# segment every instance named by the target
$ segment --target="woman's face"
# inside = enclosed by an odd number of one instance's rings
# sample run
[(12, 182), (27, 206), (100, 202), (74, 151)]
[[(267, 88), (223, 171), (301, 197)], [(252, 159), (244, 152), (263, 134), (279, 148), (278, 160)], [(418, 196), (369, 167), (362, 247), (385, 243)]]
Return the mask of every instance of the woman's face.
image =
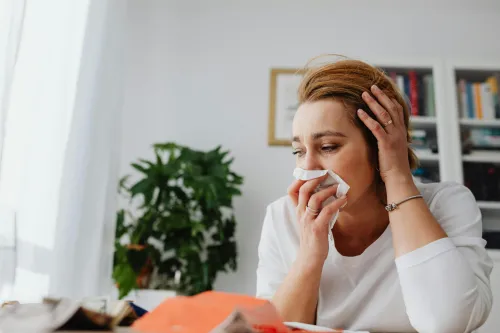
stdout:
[(348, 206), (357, 201), (367, 192), (373, 190), (374, 172), (374, 167), (369, 160), (369, 148), (360, 129), (355, 126), (350, 119), (343, 103), (333, 100), (322, 100), (314, 102), (302, 104), (298, 109), (293, 122), (293, 150), (296, 157), (296, 166), (308, 170), (328, 169), (333, 171), (349, 184), (350, 188), (348, 196)]

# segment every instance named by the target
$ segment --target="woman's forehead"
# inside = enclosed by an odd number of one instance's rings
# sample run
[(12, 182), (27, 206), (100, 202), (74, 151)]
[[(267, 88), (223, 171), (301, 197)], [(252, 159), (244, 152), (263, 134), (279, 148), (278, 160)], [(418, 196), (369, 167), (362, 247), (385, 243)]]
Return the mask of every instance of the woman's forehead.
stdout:
[(333, 100), (322, 100), (320, 101), (305, 103), (300, 106), (295, 115), (293, 123), (293, 136), (313, 136), (315, 133), (328, 131), (345, 133), (355, 129), (353, 124), (343, 103)]

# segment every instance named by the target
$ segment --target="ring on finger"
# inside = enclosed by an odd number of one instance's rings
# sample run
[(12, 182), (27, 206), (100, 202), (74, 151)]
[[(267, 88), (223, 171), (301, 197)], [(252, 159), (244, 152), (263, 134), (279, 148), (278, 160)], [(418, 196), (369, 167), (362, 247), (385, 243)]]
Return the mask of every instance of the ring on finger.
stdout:
[(383, 125), (384, 128), (393, 123), (392, 119), (391, 119), (384, 124)]
[(310, 207), (307, 204), (306, 209), (310, 214), (311, 214), (315, 216), (319, 215), (320, 211), (321, 210), (314, 209)]

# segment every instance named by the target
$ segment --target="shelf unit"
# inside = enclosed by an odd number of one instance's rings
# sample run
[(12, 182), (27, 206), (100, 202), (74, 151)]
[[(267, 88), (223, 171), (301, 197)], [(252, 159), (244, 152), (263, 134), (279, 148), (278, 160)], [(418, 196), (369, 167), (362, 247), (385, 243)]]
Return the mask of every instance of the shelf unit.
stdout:
[[(459, 112), (458, 97), (456, 86), (457, 78), (472, 72), (471, 80), (474, 78), (474, 72), (478, 72), (478, 78), (489, 73), (500, 72), (500, 63), (496, 60), (489, 61), (484, 59), (438, 59), (434, 58), (418, 59), (413, 58), (395, 59), (373, 59), (371, 63), (388, 71), (392, 70), (397, 72), (407, 71), (411, 69), (421, 73), (432, 73), (434, 81), (435, 111), (435, 117), (414, 116), (410, 118), (410, 125), (412, 129), (422, 129), (436, 133), (439, 153), (435, 154), (428, 150), (415, 150), (423, 166), (436, 166), (439, 170), (440, 181), (452, 181), (464, 184), (464, 163), (500, 163), (500, 152), (492, 151), (473, 151), (469, 154), (462, 154), (461, 131), (476, 128), (500, 128), (500, 119), (490, 120), (468, 119), (460, 118)], [(479, 208), (490, 215), (500, 216), (500, 201), (478, 201)]]
[[(461, 132), (476, 128), (500, 128), (500, 119), (489, 120), (479, 119), (460, 118), (459, 113), (459, 93), (456, 85), (459, 79), (463, 78), (473, 81), (482, 82), (485, 78), (493, 73), (500, 72), (500, 64), (497, 60), (490, 61), (483, 59), (466, 60), (462, 59), (444, 61), (444, 67), (446, 74), (444, 85), (447, 89), (446, 96), (448, 114), (450, 117), (449, 124), (452, 129), (453, 135), (449, 137), (450, 144), (448, 147), (453, 150), (454, 159), (460, 161), (455, 164), (453, 172), (457, 177), (456, 181), (464, 183), (464, 177), (463, 173), (464, 163), (489, 163), (496, 164), (500, 163), (500, 151), (495, 151), (473, 150), (469, 153), (465, 154), (461, 154)], [(500, 201), (478, 201), (478, 206), (484, 211), (499, 216), (500, 212)]]
[[(406, 58), (402, 59), (373, 59), (372, 64), (380, 68), (384, 69), (387, 73), (394, 72), (398, 75), (406, 74), (411, 70), (415, 71), (418, 75), (432, 74), (434, 82), (435, 116), (410, 116), (410, 128), (415, 130), (420, 129), (424, 129), (428, 134), (430, 133), (437, 138), (437, 143), (439, 147), (444, 145), (447, 136), (446, 129), (443, 125), (446, 124), (446, 117), (442, 115), (446, 105), (445, 98), (445, 91), (442, 84), (438, 83), (443, 81), (443, 66), (441, 60), (434, 58)], [(416, 153), (421, 165), (431, 170), (431, 174), (438, 174), (439, 180), (444, 181), (451, 180), (449, 174), (446, 170), (449, 159), (445, 150), (440, 150), (439, 154), (433, 153), (429, 150), (421, 149), (414, 149)]]

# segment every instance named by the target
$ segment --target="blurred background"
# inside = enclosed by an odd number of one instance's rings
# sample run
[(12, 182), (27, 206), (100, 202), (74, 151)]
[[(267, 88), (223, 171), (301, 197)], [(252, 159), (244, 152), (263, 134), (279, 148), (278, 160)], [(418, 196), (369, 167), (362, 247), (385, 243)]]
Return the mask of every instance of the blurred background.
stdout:
[[(167, 244), (167, 234), (178, 240), (195, 235), (192, 224), (186, 236), (162, 229), (143, 234), (134, 227), (122, 230), (120, 237), (129, 233), (125, 244), (115, 244), (116, 224), (132, 225), (141, 220), (117, 221), (116, 212), (122, 209), (136, 213), (141, 208), (118, 195), (117, 180), (128, 173), (136, 184), (142, 177), (161, 177), (130, 165), (142, 158), (160, 166), (154, 171), (168, 178), (167, 157), (185, 151), (186, 163), (205, 163), (209, 158), (195, 153), (208, 152), (220, 145), (234, 160), (227, 171), (243, 177), (228, 205), (213, 201), (235, 217), (213, 226), (231, 240), (216, 239), (220, 251), (237, 248), (237, 255), (220, 262), (209, 261), (207, 274), (215, 289), (250, 294), (255, 294), (257, 247), (267, 204), (286, 194), (295, 164), (290, 147), (272, 135), (279, 117), (279, 73), (303, 67), (313, 57), (328, 53), (340, 54), (380, 66), (396, 81), (414, 108), (413, 122), (415, 146), (423, 163), (414, 176), (421, 181), (455, 181), (467, 184), (479, 201), (486, 231), (498, 230), (500, 213), (500, 158), (498, 92), (493, 79), (500, 78), (500, 44), (498, 40), (500, 2), (492, 0), (466, 0), (412, 1), (382, 0), (248, 1), (194, 0), (18, 1), (3, 0), (1, 12), (0, 63), (5, 64), (0, 72), (1, 129), (0, 202), (17, 216), (17, 262), (15, 287), (8, 297), (31, 299), (49, 294), (79, 297), (110, 294), (113, 289), (113, 255), (118, 248), (123, 249), (119, 270), (129, 270), (127, 250), (141, 252), (149, 236)], [(138, 288), (138, 278), (155, 269), (148, 256), (140, 256), (134, 275), (120, 284)], [(156, 198), (160, 185), (145, 182), (127, 193), (140, 201), (149, 193)], [(184, 264), (171, 261), (159, 265), (171, 280)], [(180, 257), (205, 245), (180, 250), (181, 242), (174, 249)], [(173, 142), (187, 149), (164, 146), (153, 150), (152, 144)], [(177, 283), (196, 284), (196, 273), (188, 283), (177, 275)], [(157, 164), (155, 152), (165, 158)], [(498, 237), (490, 233), (491, 247)], [(227, 191), (225, 181), (218, 190)], [(229, 227), (235, 223), (235, 237)], [(201, 267), (208, 261), (198, 258)]]
[[(500, 3), (493, 1), (381, 1), (183, 1), (129, 1), (127, 31), (128, 39), (125, 93), (122, 120), (121, 168), (124, 172), (132, 158), (145, 154), (149, 143), (169, 138), (204, 150), (220, 144), (231, 150), (235, 157), (234, 167), (245, 177), (243, 195), (234, 202), (238, 222), (237, 233), (240, 267), (235, 275), (220, 277), (217, 287), (253, 294), (255, 286), (256, 249), (266, 205), (284, 194), (292, 179), (293, 157), (287, 147), (268, 146), (270, 68), (301, 68), (312, 58), (325, 53), (335, 53), (396, 68), (416, 66), (431, 71), (435, 65), (446, 83), (446, 63), (452, 66), (470, 62), (470, 67), (474, 69), (495, 61), (500, 66), (500, 44), (495, 42), (500, 14)], [(445, 143), (462, 128), (457, 124), (457, 110), (453, 108), (451, 98), (444, 97), (440, 118), (447, 127), (457, 127), (445, 132)], [(449, 145), (445, 149), (456, 151), (442, 156), (454, 165), (444, 179), (460, 181), (461, 158), (459, 148)], [(439, 163), (434, 155), (423, 161), (431, 172)], [(429, 132), (436, 131), (435, 123), (418, 125)], [(455, 88), (451, 87), (435, 87), (445, 96)], [(497, 162), (500, 154), (495, 152)]]

